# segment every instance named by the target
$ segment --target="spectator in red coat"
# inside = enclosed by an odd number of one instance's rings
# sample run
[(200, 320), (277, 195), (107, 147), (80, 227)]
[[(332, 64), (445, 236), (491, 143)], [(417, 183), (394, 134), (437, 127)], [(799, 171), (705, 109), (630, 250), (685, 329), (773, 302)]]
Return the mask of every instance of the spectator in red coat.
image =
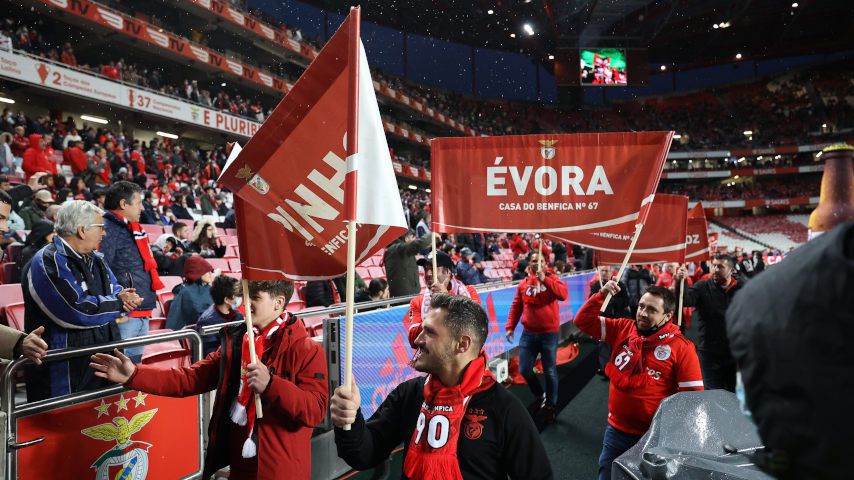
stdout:
[(45, 151), (45, 144), (43, 136), (38, 134), (30, 134), (29, 139), (30, 147), (24, 152), (22, 168), (25, 173), (25, 178), (28, 179), (34, 174), (38, 172), (47, 172), (53, 174), (57, 174), (56, 164), (48, 160)]
[[(321, 347), (309, 337), (303, 323), (284, 309), (293, 294), (293, 282), (277, 281), (250, 281), (250, 297), (258, 362), (250, 363), (247, 332), (244, 323), (223, 331), (220, 348), (190, 367), (165, 369), (152, 365), (136, 365), (116, 349), (115, 355), (97, 354), (92, 357), (92, 366), (96, 375), (132, 389), (165, 396), (186, 397), (216, 390), (216, 399), (209, 427), (209, 440), (202, 478), (209, 478), (219, 469), (230, 464), (230, 478), (239, 480), (280, 478), (285, 471), (288, 478), (309, 480), (311, 476), (311, 438), (314, 427), (323, 422), (328, 398), (326, 357)], [(256, 422), (254, 395), (260, 396), (264, 415), (263, 421)]]
[[(558, 276), (549, 271), (545, 263), (540, 267), (538, 253), (533, 253), (528, 266), (528, 276), (519, 283), (515, 297), (512, 303), (505, 328), (507, 341), (513, 343), (515, 330), (521, 318), (523, 326), (523, 332), (520, 339), (519, 368), (535, 398), (535, 402), (528, 407), (532, 414), (542, 411), (545, 423), (552, 423), (555, 419), (558, 396), (558, 380), (556, 364), (556, 357), (560, 327), (558, 302), (568, 299), (568, 288)], [(547, 387), (544, 392), (533, 369), (538, 353), (540, 354)]]
[(661, 272), (658, 276), (657, 281), (655, 285), (666, 288), (672, 288), (674, 279), (673, 276), (673, 266), (670, 264), (665, 264)]
[(120, 72), (115, 63), (111, 61), (108, 65), (103, 65), (101, 69), (101, 74), (104, 76), (114, 80), (120, 80)]
[(87, 171), (87, 161), (88, 159), (86, 153), (82, 150), (83, 146), (83, 141), (82, 140), (73, 143), (70, 147), (64, 150), (63, 154), (65, 163), (71, 166), (72, 172), (75, 176), (83, 174)]
[(29, 141), (25, 135), (25, 130), (23, 126), (17, 126), (14, 130), (13, 139), (10, 146), (13, 156), (19, 159), (22, 159), (25, 152), (30, 147)]
[(510, 247), (515, 258), (521, 255), (527, 255), (529, 248), (527, 241), (518, 233), (512, 236), (510, 243)]
[(60, 58), (62, 63), (74, 67), (78, 66), (77, 60), (70, 43), (65, 43)]
[(610, 380), (608, 425), (603, 440), (603, 447), (599, 460), (599, 480), (610, 480), (613, 460), (633, 446), (649, 428), (653, 416), (662, 400), (679, 391), (703, 390), (704, 386), (697, 352), (692, 342), (683, 336), (676, 325), (671, 321), (676, 307), (675, 295), (666, 288), (651, 286), (641, 298), (635, 320), (600, 317), (600, 309), (607, 295), (617, 295), (621, 289), (615, 280), (606, 283), (599, 292), (591, 296), (577, 313), (574, 322), (581, 331), (612, 346), (612, 357), (605, 370)]

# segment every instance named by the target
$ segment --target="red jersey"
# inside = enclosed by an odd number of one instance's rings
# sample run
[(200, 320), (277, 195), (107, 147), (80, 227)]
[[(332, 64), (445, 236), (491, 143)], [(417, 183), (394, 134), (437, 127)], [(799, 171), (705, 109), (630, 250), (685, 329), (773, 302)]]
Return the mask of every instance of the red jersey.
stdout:
[(657, 283), (656, 281), (656, 286), (661, 286), (665, 288), (671, 288), (673, 284), (674, 280), (673, 276), (670, 272), (662, 271), (658, 276)]
[[(682, 335), (674, 324), (669, 322), (656, 333), (647, 337), (640, 337), (642, 370), (632, 375), (647, 375), (637, 388), (620, 388), (612, 381), (609, 390), (608, 421), (611, 426), (625, 433), (641, 435), (647, 431), (653, 416), (662, 400), (680, 391), (703, 390), (703, 379), (697, 354), (693, 343)], [(605, 296), (601, 291), (588, 299), (575, 316), (574, 323), (583, 332), (610, 345), (613, 352), (610, 362), (618, 369), (627, 364), (631, 355), (626, 344), (631, 338), (638, 339), (635, 320), (606, 318), (599, 315)]]
[[(408, 339), (412, 348), (415, 348), (414, 341), (421, 332), (422, 314), (422, 309), (424, 297), (426, 290), (411, 300), (410, 305), (410, 309), (404, 317), (404, 325), (407, 331)], [(475, 286), (465, 285), (460, 282), (456, 288), (466, 288), (469, 294), (470, 298), (480, 303), (480, 298)], [(454, 294), (454, 284), (448, 293)]]
[(558, 302), (568, 299), (568, 289), (565, 283), (556, 275), (551, 274), (546, 276), (541, 284), (535, 276), (530, 276), (522, 280), (518, 285), (516, 295), (511, 305), (505, 329), (507, 331), (514, 331), (521, 317), (524, 330), (534, 334), (552, 333), (560, 331), (559, 310)]

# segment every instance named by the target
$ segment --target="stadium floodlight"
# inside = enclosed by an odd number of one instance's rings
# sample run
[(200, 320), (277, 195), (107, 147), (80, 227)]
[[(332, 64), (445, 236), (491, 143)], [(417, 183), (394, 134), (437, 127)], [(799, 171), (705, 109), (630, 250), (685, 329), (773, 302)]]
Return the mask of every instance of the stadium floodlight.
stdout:
[(13, 104), (15, 103), (15, 100), (5, 97), (0, 97), (0, 102), (4, 103)]
[(226, 87), (226, 82), (222, 82), (221, 85), (221, 87)]
[(178, 135), (170, 133), (159, 131), (157, 131), (156, 134), (163, 137), (173, 139), (178, 139), (179, 137)]
[(431, 189), (430, 188), (426, 188), (425, 190), (427, 193), (431, 193)]
[(412, 190), (417, 190), (417, 186), (413, 185), (409, 184), (411, 185), (408, 185), (408, 188)]
[(84, 120), (89, 121), (100, 124), (108, 124), (109, 122), (108, 120), (103, 118), (87, 115), (81, 115), (80, 119)]
[(730, 27), (731, 25), (732, 24), (728, 21), (726, 22), (722, 22), (719, 24), (720, 28), (725, 29)]
[(549, 54), (548, 57), (549, 60), (554, 60), (555, 57), (553, 56), (555, 55)]
[(796, 2), (795, 2), (791, 4), (791, 7), (794, 8), (798, 8), (799, 4)]
[(487, 13), (490, 15), (494, 14), (494, 10), (490, 9), (486, 11), (488, 12)]
[[(823, 128), (827, 128), (827, 124), (825, 123), (824, 123), (820, 126)], [(2, 101), (1, 99), (0, 101)]]
[(510, 33), (510, 37), (513, 38), (517, 37), (516, 36), (516, 34), (514, 33)]
[(682, 138), (681, 134), (674, 134), (672, 138), (677, 140)]
[(753, 135), (753, 131), (751, 130), (746, 130), (742, 133), (746, 136), (750, 136)]
[(535, 33), (533, 27), (529, 24), (527, 23), (523, 25), (523, 29), (529, 36), (533, 36)]
[(666, 71), (667, 68), (666, 65), (661, 65), (660, 68), (661, 71)]
[(734, 178), (735, 179), (739, 179), (740, 177), (739, 175), (735, 175)]
[(736, 59), (738, 60), (742, 59), (742, 55), (741, 53), (737, 53), (735, 56)]
[(719, 24), (715, 23), (714, 25), (713, 23), (713, 28), (716, 29), (720, 28)]

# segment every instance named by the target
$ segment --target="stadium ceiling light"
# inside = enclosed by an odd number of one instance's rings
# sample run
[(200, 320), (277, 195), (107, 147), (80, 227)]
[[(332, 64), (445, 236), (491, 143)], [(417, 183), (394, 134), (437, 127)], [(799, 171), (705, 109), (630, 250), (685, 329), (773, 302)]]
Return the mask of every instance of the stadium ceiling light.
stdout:
[(430, 188), (426, 188), (425, 190), (427, 193), (431, 193), (431, 189)]
[(666, 65), (661, 65), (660, 68), (661, 71), (665, 71), (667, 69)]
[(490, 9), (486, 11), (488, 12), (487, 13), (490, 15), (494, 14), (494, 10)]
[(682, 138), (681, 134), (674, 134), (673, 137), (673, 139), (680, 139)]
[(740, 177), (739, 175), (735, 175), (734, 178), (735, 179), (739, 179)]
[(221, 85), (221, 87), (226, 87), (226, 82), (222, 82)]
[(720, 28), (719, 24), (715, 23), (714, 25), (713, 23), (713, 27), (714, 29), (718, 29)]
[(514, 33), (510, 33), (510, 37), (513, 38), (517, 37), (516, 36), (516, 34)]
[(746, 130), (742, 133), (746, 136), (751, 136), (753, 133), (753, 131), (751, 130)]
[(417, 190), (417, 186), (413, 185), (409, 184), (411, 185), (408, 185), (408, 188), (412, 190)]
[[(827, 128), (827, 124), (825, 123), (824, 123), (820, 126), (823, 128)], [(0, 101), (2, 101), (1, 99)]]
[(527, 23), (523, 25), (523, 29), (529, 36), (533, 36), (535, 33), (533, 27), (529, 24)]
[(178, 139), (179, 137), (178, 135), (170, 133), (159, 131), (157, 131), (156, 134), (163, 137), (173, 139)]
[(721, 22), (719, 25), (720, 28), (725, 29), (730, 27), (731, 25), (731, 23), (727, 21), (728, 22)]
[(95, 123), (104, 124), (106, 124), (110, 122), (106, 119), (102, 118), (88, 115), (81, 115), (80, 119), (93, 122)]
[(735, 56), (736, 59), (738, 60), (742, 59), (742, 55), (741, 53), (737, 53)]
[(15, 103), (15, 100), (5, 97), (0, 97), (0, 102), (4, 103), (13, 104)]
[(553, 60), (555, 59), (554, 55), (550, 54), (549, 53), (548, 58), (549, 60)]
[(796, 2), (795, 2), (791, 4), (791, 7), (794, 8), (798, 8), (799, 4)]

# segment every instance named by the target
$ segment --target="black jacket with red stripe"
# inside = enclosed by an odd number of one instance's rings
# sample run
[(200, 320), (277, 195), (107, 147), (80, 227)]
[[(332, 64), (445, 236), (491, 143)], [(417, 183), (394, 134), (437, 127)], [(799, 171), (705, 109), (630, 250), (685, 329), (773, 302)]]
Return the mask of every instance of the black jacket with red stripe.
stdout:
[[(462, 423), (457, 453), (461, 474), (466, 480), (553, 479), (551, 467), (539, 434), (530, 416), (520, 401), (502, 386), (496, 383), (490, 388), (471, 397)], [(426, 376), (421, 376), (402, 383), (393, 390), (367, 422), (359, 411), (350, 431), (335, 428), (335, 440), (339, 457), (353, 468), (360, 470), (372, 468), (387, 458), (403, 442), (405, 456), (417, 421), (424, 398), (423, 391)]]

